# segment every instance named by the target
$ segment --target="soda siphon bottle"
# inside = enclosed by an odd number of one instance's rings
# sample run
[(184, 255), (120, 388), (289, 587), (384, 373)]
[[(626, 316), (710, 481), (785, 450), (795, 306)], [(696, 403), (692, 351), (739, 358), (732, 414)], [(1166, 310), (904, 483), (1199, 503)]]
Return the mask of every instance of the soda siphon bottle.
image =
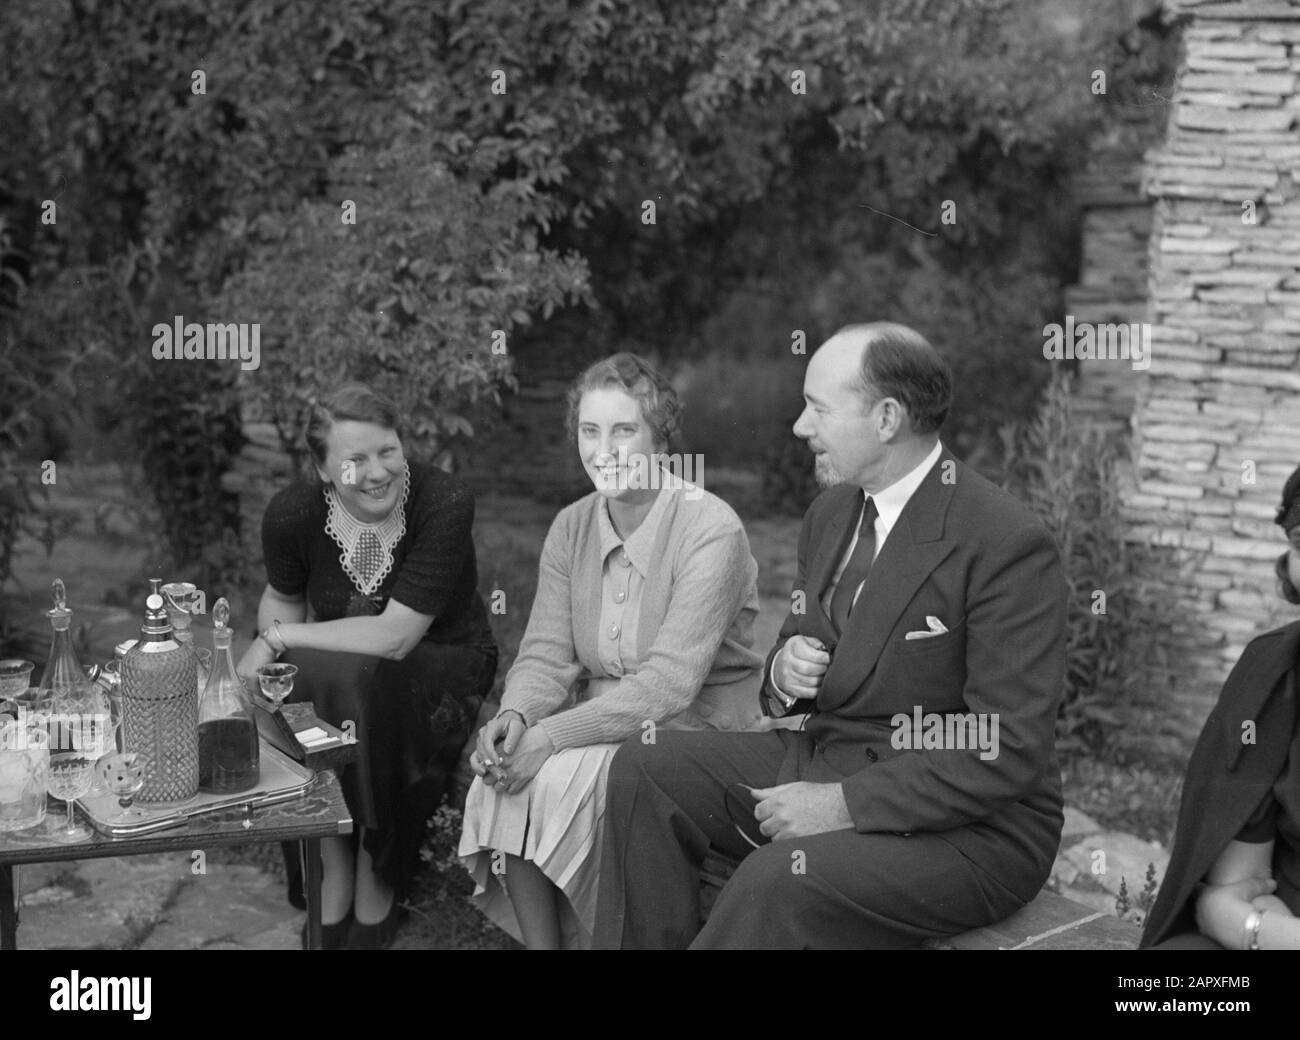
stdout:
[(198, 792), (197, 689), (197, 659), (190, 645), (176, 643), (160, 590), (161, 579), (149, 579), (153, 590), (146, 600), (146, 611), (139, 641), (126, 652), (121, 664), (121, 696), (126, 751), (139, 753), (145, 763), (145, 784), (137, 796), (138, 802), (152, 804), (186, 801)]

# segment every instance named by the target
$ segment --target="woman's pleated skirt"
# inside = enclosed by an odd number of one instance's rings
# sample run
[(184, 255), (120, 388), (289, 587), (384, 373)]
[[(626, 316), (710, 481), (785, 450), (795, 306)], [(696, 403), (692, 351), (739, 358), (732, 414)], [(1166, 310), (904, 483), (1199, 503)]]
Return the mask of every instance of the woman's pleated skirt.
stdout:
[(509, 876), (503, 852), (533, 861), (567, 898), (561, 910), (562, 937), (565, 948), (589, 949), (594, 925), (601, 852), (606, 781), (610, 762), (619, 745), (612, 743), (562, 749), (549, 757), (527, 788), (513, 795), (502, 794), (476, 777), (467, 796), (459, 856), (476, 883), (472, 901), (497, 925), (522, 943), (522, 935), (508, 894)]

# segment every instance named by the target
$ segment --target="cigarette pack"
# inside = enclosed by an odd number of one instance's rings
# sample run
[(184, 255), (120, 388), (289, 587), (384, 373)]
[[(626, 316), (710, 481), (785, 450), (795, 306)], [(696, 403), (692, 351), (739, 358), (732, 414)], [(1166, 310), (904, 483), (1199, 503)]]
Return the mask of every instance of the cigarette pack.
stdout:
[(259, 730), (263, 739), (294, 759), (314, 769), (339, 769), (353, 760), (356, 754), (356, 742), (352, 734), (343, 731), (319, 718), (310, 702), (286, 704), (277, 708), (255, 697)]

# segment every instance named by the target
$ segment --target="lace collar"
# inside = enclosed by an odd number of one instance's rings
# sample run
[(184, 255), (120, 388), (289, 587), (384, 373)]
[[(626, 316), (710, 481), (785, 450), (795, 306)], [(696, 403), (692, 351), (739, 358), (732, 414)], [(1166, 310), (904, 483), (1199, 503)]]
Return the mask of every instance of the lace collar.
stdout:
[(405, 467), (403, 488), (398, 502), (386, 518), (373, 524), (360, 521), (349, 513), (333, 485), (324, 488), (328, 511), (325, 529), (340, 549), (340, 565), (362, 597), (372, 597), (392, 570), (395, 550), (406, 533), (406, 506), (410, 492), (410, 468), (408, 462)]

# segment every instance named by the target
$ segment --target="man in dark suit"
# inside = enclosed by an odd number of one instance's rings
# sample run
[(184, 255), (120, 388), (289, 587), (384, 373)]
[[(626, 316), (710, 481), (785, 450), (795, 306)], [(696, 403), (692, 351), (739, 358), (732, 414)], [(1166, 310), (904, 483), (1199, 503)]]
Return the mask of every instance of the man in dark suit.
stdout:
[[(595, 943), (600, 948), (701, 948), (900, 947), (994, 923), (1032, 900), (1050, 873), (1064, 820), (1053, 734), (1065, 668), (1066, 584), (1052, 539), (1022, 504), (956, 460), (937, 440), (952, 398), (949, 367), (923, 337), (904, 326), (876, 323), (842, 329), (811, 357), (804, 381), (805, 408), (793, 429), (815, 452), (817, 476), (826, 487), (803, 519), (791, 608), (769, 660), (762, 694), (768, 714), (807, 713), (802, 729), (747, 733), (658, 733), (654, 742), (628, 741), (610, 765)], [(698, 871), (710, 845), (743, 859), (701, 931)]]

